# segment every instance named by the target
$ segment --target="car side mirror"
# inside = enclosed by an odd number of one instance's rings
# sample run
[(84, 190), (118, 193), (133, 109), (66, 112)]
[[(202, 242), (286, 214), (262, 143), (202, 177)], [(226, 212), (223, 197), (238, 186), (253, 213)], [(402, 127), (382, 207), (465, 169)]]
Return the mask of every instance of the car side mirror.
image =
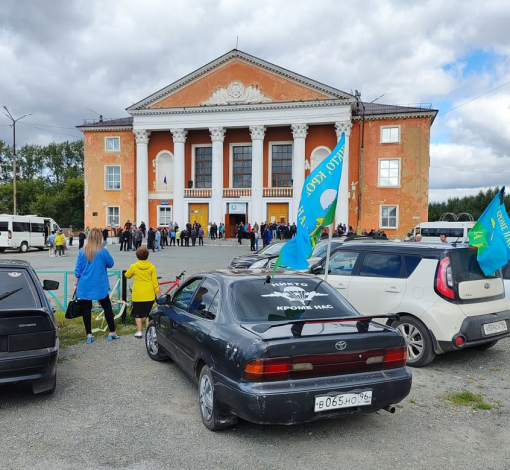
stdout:
[(324, 269), (322, 265), (314, 265), (311, 269), (311, 273), (314, 274), (323, 274)]
[(59, 282), (58, 281), (50, 280), (44, 280), (43, 283), (43, 290), (50, 291), (54, 290), (58, 290), (59, 286)]
[(167, 305), (171, 303), (171, 298), (169, 294), (164, 294), (166, 295), (162, 295), (156, 298), (156, 301), (157, 305)]

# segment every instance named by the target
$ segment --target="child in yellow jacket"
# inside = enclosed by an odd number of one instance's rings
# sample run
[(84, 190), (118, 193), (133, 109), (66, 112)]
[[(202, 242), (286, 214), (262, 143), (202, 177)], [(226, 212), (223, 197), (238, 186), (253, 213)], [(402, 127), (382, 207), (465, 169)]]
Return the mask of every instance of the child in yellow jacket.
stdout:
[(125, 275), (129, 279), (134, 276), (132, 295), (132, 306), (131, 316), (136, 319), (137, 331), (134, 336), (138, 338), (142, 338), (142, 319), (146, 318), (146, 328), (148, 325), (148, 318), (156, 297), (159, 292), (159, 285), (157, 280), (156, 269), (154, 265), (147, 260), (149, 256), (149, 250), (145, 247), (141, 247), (136, 250), (136, 255), (139, 261), (131, 265)]

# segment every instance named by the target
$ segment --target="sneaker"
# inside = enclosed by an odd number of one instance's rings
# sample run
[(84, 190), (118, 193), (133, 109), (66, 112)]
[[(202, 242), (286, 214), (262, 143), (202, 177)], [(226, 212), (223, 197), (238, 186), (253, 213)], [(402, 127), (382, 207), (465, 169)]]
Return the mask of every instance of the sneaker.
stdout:
[(143, 335), (141, 331), (140, 333), (139, 331), (137, 332), (133, 335), (137, 338), (142, 338)]

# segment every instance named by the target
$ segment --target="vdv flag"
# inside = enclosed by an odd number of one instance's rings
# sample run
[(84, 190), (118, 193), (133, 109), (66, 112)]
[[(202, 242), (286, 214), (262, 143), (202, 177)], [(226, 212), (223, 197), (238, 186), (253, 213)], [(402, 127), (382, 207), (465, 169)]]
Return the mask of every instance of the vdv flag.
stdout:
[(341, 139), (328, 157), (311, 172), (304, 182), (297, 214), (297, 232), (295, 237), (290, 240), (284, 245), (274, 266), (273, 275), (279, 264), (295, 269), (308, 269), (308, 260), (321, 234), (322, 228), (329, 225), (333, 222), (337, 205), (337, 200), (343, 165), (345, 146), (345, 133), (343, 133)]
[(167, 183), (167, 178), (165, 173), (164, 180), (163, 181), (166, 186)]
[(504, 195), (505, 187), (503, 187), (485, 210), (469, 233), (468, 234), (470, 246), (477, 247), (477, 260), (482, 270), (486, 276), (490, 275), (507, 264), (510, 259), (510, 220), (507, 214), (504, 202)]

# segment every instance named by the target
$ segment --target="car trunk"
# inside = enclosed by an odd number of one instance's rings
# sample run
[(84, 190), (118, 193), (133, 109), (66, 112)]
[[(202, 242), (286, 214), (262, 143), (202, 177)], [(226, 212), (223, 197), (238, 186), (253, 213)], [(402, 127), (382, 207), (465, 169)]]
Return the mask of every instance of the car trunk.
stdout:
[(13, 352), (26, 351), (54, 347), (56, 342), (56, 334), (55, 327), (48, 313), (43, 309), (22, 309), (14, 310), (0, 311), (0, 352)]
[(449, 256), (451, 264), (455, 289), (456, 289), (455, 296), (459, 303), (459, 307), (465, 314), (469, 316), (477, 313), (477, 308), (473, 309), (473, 304), (492, 300), (496, 300), (504, 295), (504, 285), (502, 275), (500, 270), (489, 276), (484, 275), (477, 261), (477, 251), (472, 249), (462, 248), (457, 250), (453, 250)]
[(374, 371), (403, 366), (405, 362), (402, 357), (405, 348), (403, 338), (388, 327), (372, 322), (362, 322), (354, 320), (337, 322), (329, 320), (325, 322), (293, 323), (274, 326), (263, 331), (269, 325), (243, 324), (241, 326), (255, 334), (266, 342), (265, 359), (287, 358), (291, 369), (289, 378), (300, 378), (329, 376)]

